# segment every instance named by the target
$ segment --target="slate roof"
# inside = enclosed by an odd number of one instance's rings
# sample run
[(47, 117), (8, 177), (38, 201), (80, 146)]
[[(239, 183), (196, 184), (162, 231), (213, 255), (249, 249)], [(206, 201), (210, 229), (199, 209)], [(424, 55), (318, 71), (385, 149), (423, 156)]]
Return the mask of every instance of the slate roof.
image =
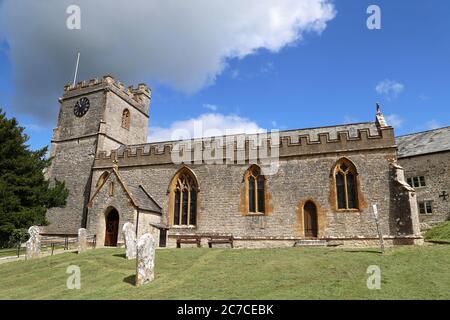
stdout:
[(398, 157), (401, 158), (433, 153), (445, 151), (450, 151), (450, 126), (441, 128), (417, 133), (396, 137), (396, 143), (398, 146)]
[(141, 209), (158, 213), (162, 214), (162, 209), (157, 203), (145, 190), (141, 185), (137, 186), (128, 185), (127, 187), (132, 197), (135, 201), (138, 207)]

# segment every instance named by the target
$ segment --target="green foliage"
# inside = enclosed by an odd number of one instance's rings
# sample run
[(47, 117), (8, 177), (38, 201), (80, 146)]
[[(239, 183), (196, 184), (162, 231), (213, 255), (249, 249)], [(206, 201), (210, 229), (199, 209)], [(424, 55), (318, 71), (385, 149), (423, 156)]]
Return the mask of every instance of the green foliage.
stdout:
[(9, 240), (9, 244), (11, 247), (16, 246), (18, 244), (26, 242), (28, 240), (29, 236), (27, 229), (23, 228), (19, 229), (14, 229), (11, 234)]
[(24, 128), (19, 126), (15, 118), (7, 119), (5, 114), (0, 108), (0, 247), (6, 246), (12, 241), (11, 236), (16, 237), (20, 229), (26, 229), (32, 225), (46, 225), (45, 214), (48, 208), (64, 206), (68, 191), (63, 182), (55, 181), (50, 187), (50, 182), (44, 178), (44, 171), (51, 165), (51, 159), (46, 159), (47, 147), (34, 151), (26, 144), (29, 138), (24, 132)]
[(425, 239), (428, 240), (449, 240), (450, 242), (450, 221), (445, 221), (443, 222), (438, 224), (431, 229), (426, 232), (425, 235)]

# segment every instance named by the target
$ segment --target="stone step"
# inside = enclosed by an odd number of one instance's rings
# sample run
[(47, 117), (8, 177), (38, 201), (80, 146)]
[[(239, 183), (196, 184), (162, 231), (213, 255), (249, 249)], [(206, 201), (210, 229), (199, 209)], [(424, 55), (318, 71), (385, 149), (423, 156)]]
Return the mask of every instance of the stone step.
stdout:
[(294, 243), (294, 247), (308, 247), (313, 246), (322, 247), (326, 247), (327, 245), (327, 241), (325, 240), (310, 240), (304, 239), (306, 240), (298, 240)]

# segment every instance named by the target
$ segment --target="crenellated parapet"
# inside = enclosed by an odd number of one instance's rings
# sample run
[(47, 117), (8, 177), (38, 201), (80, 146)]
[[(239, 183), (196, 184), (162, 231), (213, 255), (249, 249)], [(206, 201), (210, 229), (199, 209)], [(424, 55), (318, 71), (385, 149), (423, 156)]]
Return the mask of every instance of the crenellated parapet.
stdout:
[(96, 156), (95, 167), (111, 167), (113, 161), (117, 160), (119, 166), (138, 166), (180, 163), (190, 164), (215, 163), (240, 164), (251, 162), (262, 162), (291, 157), (307, 156), (323, 154), (349, 152), (361, 150), (376, 150), (396, 147), (395, 145), (393, 128), (389, 126), (380, 127), (373, 123), (363, 123), (359, 124), (298, 130), (274, 132), (259, 134), (232, 135), (208, 138), (151, 143), (140, 145), (125, 146), (110, 152), (101, 152)]
[(96, 91), (108, 90), (113, 92), (129, 103), (137, 107), (146, 114), (148, 114), (148, 108), (151, 98), (151, 90), (145, 83), (140, 83), (137, 87), (131, 86), (126, 87), (125, 85), (118, 81), (112, 75), (106, 75), (101, 78), (94, 78), (88, 81), (79, 81), (75, 86), (68, 84), (64, 86), (64, 93), (62, 99), (61, 97), (59, 102)]

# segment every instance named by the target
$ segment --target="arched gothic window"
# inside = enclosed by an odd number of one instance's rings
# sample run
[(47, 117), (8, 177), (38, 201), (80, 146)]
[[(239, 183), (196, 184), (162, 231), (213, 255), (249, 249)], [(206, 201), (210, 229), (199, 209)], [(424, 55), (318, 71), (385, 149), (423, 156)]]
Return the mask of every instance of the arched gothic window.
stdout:
[(346, 159), (341, 159), (336, 165), (334, 170), (334, 174), (336, 193), (336, 200), (338, 209), (358, 209), (357, 179), (357, 172), (355, 166), (350, 161)]
[(245, 181), (247, 188), (248, 199), (247, 203), (248, 213), (265, 213), (265, 177), (261, 173), (261, 169), (256, 165), (252, 165), (247, 171), (245, 175)]
[(121, 126), (126, 129), (130, 129), (130, 120), (131, 122), (130, 115), (130, 111), (127, 109), (126, 108), (123, 112), (122, 117), (122, 124)]
[(189, 169), (185, 169), (177, 173), (172, 181), (170, 190), (172, 199), (172, 224), (176, 226), (195, 226), (197, 221), (197, 208), (198, 186), (196, 178)]

